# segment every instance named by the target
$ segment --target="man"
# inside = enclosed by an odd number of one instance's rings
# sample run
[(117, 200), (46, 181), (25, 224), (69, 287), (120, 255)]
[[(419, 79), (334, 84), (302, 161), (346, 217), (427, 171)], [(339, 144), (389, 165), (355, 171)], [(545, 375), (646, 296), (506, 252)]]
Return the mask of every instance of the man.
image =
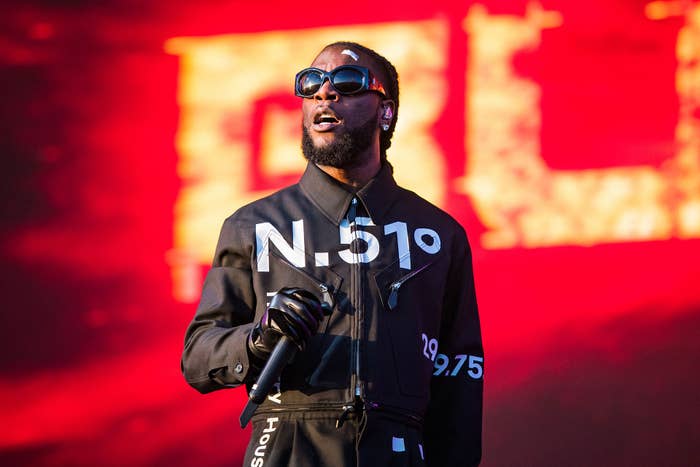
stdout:
[(394, 465), (463, 466), (479, 464), (481, 453), (483, 354), (469, 247), (463, 228), (448, 215), (415, 194), (396, 186), (386, 154), (396, 122), (399, 100), (397, 71), (384, 57), (357, 43), (339, 42), (326, 46), (310, 66), (296, 75), (295, 93), (303, 99), (303, 152), (309, 163), (300, 182), (238, 210), (225, 221), (196, 314), (187, 331), (182, 366), (186, 381), (202, 393), (246, 383), (249, 390), (281, 336), (289, 338), (299, 350), (253, 418), (253, 432), (243, 465), (365, 466)]

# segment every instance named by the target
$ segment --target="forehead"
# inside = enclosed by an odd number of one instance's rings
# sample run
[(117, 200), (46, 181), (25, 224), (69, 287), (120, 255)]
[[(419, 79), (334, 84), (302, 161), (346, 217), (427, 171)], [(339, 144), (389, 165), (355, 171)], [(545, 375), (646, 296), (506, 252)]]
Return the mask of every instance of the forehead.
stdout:
[(373, 60), (361, 52), (350, 47), (333, 47), (322, 51), (315, 59), (310, 66), (329, 71), (339, 66), (349, 64), (362, 66), (367, 68), (377, 75), (378, 72), (377, 67)]

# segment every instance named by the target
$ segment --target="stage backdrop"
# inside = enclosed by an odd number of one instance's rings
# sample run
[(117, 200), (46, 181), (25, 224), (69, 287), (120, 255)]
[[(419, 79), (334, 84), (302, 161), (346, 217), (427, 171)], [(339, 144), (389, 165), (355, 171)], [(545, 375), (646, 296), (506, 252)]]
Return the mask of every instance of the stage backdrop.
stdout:
[(401, 85), (401, 106), (390, 156), (398, 181), (450, 212), (467, 229), (472, 245), (486, 356), (484, 440), (484, 466), (699, 465), (700, 319), (700, 3), (691, 1), (595, 0), (587, 2), (543, 1), (425, 2), (151, 1), (8, 1), (0, 7), (2, 255), (0, 350), (0, 465), (77, 465), (239, 465), (248, 435), (236, 422), (246, 397), (242, 388), (201, 396), (185, 384), (178, 367), (184, 332), (192, 316), (223, 218), (240, 206), (297, 180), (305, 164), (300, 154), (300, 103), (292, 91), (294, 73), (309, 64), (325, 42), (354, 39), (380, 51), (398, 67)]

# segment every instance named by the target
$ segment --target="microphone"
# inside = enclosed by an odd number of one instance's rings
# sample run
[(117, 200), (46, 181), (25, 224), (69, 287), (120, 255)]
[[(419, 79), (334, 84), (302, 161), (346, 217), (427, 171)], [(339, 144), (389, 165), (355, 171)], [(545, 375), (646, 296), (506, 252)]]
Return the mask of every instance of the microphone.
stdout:
[(249, 394), (249, 399), (239, 419), (241, 428), (245, 428), (258, 407), (265, 399), (272, 387), (279, 378), (283, 369), (296, 353), (297, 348), (293, 341), (286, 336), (282, 336), (276, 345), (262, 370), (256, 383), (253, 385)]

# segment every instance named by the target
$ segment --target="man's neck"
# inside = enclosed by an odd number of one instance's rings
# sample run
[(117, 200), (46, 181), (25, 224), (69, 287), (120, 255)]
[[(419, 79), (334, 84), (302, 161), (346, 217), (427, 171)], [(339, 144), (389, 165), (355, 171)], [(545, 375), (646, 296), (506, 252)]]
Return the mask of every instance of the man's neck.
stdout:
[(318, 165), (318, 167), (330, 176), (344, 184), (359, 188), (365, 185), (373, 178), (374, 178), (381, 168), (381, 163), (377, 160), (372, 163), (348, 169), (344, 168), (339, 168), (330, 166)]

